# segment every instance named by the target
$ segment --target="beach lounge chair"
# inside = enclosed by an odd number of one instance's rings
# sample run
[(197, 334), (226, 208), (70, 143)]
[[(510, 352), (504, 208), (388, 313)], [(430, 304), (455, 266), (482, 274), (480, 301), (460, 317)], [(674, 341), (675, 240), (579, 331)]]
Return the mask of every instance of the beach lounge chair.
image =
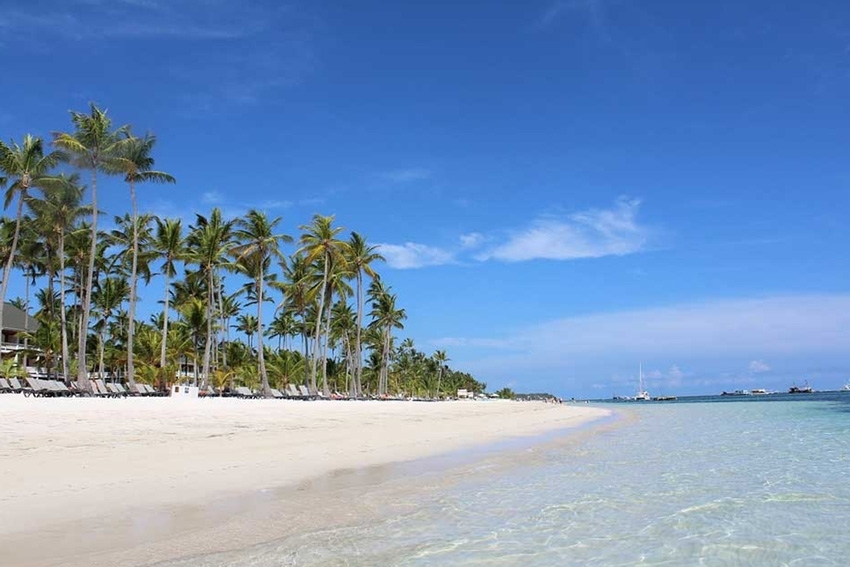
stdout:
[(8, 382), (5, 378), (0, 378), (0, 393), (13, 393), (13, 390)]
[(153, 396), (160, 396), (167, 395), (153, 388), (152, 386), (145, 384), (144, 387), (148, 394), (148, 395)]
[(311, 400), (316, 399), (316, 397), (312, 395), (309, 391), (306, 386), (302, 385), (298, 385), (298, 391), (300, 392), (302, 399)]
[(280, 390), (272, 388), (271, 391), (272, 396), (276, 399), (282, 399), (285, 397), (283, 393)]
[(70, 397), (75, 394), (62, 382), (57, 380), (40, 380), (40, 382), (50, 390), (52, 396), (61, 397)]
[(242, 386), (243, 387), (236, 387), (235, 390), (237, 397), (244, 398), (254, 398), (255, 396), (251, 390), (246, 387)]
[[(34, 378), (26, 377), (25, 381), (29, 387), (29, 393), (37, 397), (43, 397), (52, 396), (55, 394), (50, 387), (41, 380)], [(26, 391), (24, 395), (28, 395)]]
[(13, 392), (18, 393), (23, 393), (26, 397), (31, 391), (31, 387), (21, 385), (20, 381), (16, 378), (9, 378), (9, 383), (12, 388)]
[(300, 399), (301, 397), (300, 393), (297, 390), (293, 384), (287, 384), (284, 390), (284, 394), (291, 399)]
[(119, 394), (126, 397), (127, 396), (133, 395), (135, 394), (131, 392), (126, 388), (125, 388), (123, 384), (119, 383), (114, 383), (115, 388)]

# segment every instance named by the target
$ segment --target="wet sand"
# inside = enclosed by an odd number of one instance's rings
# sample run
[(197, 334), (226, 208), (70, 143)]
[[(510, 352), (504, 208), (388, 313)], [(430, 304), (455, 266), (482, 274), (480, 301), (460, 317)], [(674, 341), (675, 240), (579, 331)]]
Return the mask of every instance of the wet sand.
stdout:
[[(576, 406), (497, 401), (428, 403), (406, 402), (309, 402), (221, 399), (179, 401), (170, 399), (35, 399), (8, 394), (0, 397), (0, 541), (5, 566), (142, 565), (256, 542), (280, 535), (283, 524), (289, 532), (346, 520), (356, 499), (358, 514), (369, 514), (370, 503), (383, 501), (371, 492), (391, 490), (386, 465), (454, 452), (460, 454), (486, 444), (580, 426), (607, 414), (604, 410)], [(256, 528), (277, 525), (273, 535)]]

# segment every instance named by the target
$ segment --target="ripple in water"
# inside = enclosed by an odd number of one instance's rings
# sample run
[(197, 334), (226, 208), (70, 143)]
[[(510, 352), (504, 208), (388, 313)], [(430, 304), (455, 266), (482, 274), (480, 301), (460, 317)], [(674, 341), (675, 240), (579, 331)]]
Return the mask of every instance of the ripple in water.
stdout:
[(533, 567), (573, 565), (608, 567), (629, 566), (845, 566), (850, 556), (850, 485), (846, 471), (850, 454), (850, 414), (843, 402), (780, 402), (772, 403), (682, 404), (635, 407), (636, 418), (619, 428), (594, 435), (579, 445), (565, 444), (526, 465), (506, 469), (484, 468), (446, 489), (410, 490), (409, 498), (417, 505), (397, 514), (389, 501), (386, 516), (342, 528), (305, 534), (245, 550), (173, 563), (182, 567), (219, 566), (396, 566), (401, 567), (456, 566)]

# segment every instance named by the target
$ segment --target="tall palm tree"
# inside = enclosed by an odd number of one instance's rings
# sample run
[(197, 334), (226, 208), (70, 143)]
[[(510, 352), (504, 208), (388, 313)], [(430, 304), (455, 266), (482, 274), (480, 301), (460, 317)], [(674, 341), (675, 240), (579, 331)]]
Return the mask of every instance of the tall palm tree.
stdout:
[(281, 242), (291, 242), (293, 237), (283, 234), (276, 234), (275, 229), (281, 221), (281, 217), (270, 219), (264, 213), (251, 209), (244, 217), (237, 220), (235, 236), (238, 243), (231, 252), (244, 273), (253, 279), (257, 305), (256, 328), (258, 347), (258, 367), (264, 396), (272, 397), (266, 369), (263, 340), (262, 306), (265, 300), (264, 287), (268, 268), (272, 260), (278, 260), (282, 258), (280, 247)]
[(437, 397), (441, 396), (440, 395), (441, 382), (445, 365), (450, 359), (448, 357), (445, 350), (437, 350), (432, 357), (433, 361), (438, 365), (437, 392)]
[(95, 325), (98, 332), (99, 342), (98, 346), (99, 358), (99, 371), (101, 378), (103, 377), (106, 337), (113, 316), (119, 311), (121, 304), (129, 297), (129, 287), (126, 280), (118, 277), (109, 277), (98, 283), (93, 296), (93, 302), (100, 316)]
[(45, 235), (56, 239), (59, 265), (59, 279), (62, 361), (62, 375), (65, 382), (70, 381), (70, 352), (68, 344), (68, 331), (66, 307), (66, 258), (65, 243), (67, 234), (75, 227), (76, 223), (90, 212), (88, 207), (82, 205), (84, 187), (79, 185), (79, 178), (77, 174), (68, 175), (63, 174), (50, 184), (50, 190), (42, 190), (42, 199), (30, 199), (29, 205), (35, 216), (36, 224), (42, 224)]
[(60, 162), (61, 152), (51, 152), (45, 155), (42, 139), (28, 134), (24, 138), (23, 143), (19, 144), (13, 141), (8, 146), (0, 140), (0, 176), (3, 180), (2, 186), (9, 185), (5, 195), (4, 210), (8, 207), (17, 196), (17, 208), (14, 231), (10, 245), (10, 249), (5, 261), (0, 289), (0, 341), (2, 341), (3, 321), (3, 309), (12, 268), (14, 263), (21, 227), (24, 205), (28, 197), (28, 191), (34, 187), (41, 187), (50, 178), (50, 171)]
[(356, 280), (357, 310), (356, 332), (354, 349), (355, 375), (352, 385), (352, 394), (356, 397), (362, 395), (362, 360), (361, 333), (363, 321), (364, 305), (363, 275), (365, 274), (373, 279), (377, 277), (377, 273), (373, 270), (372, 263), (385, 260), (383, 256), (377, 252), (377, 246), (369, 246), (363, 236), (356, 232), (352, 232), (348, 244), (347, 257), (350, 271), (354, 274)]
[(385, 395), (388, 390), (388, 369), (391, 350), (393, 329), (404, 329), (403, 322), (407, 317), (404, 309), (397, 308), (397, 295), (390, 293), (389, 289), (382, 285), (380, 280), (373, 280), (369, 293), (372, 304), (372, 310), (370, 315), (373, 319), (371, 325), (382, 332), (381, 363), (378, 387), (378, 395)]
[(129, 126), (123, 126), (113, 131), (112, 122), (106, 112), (92, 103), (90, 107), (90, 114), (72, 111), (71, 116), (74, 132), (55, 132), (53, 144), (58, 148), (79, 168), (90, 170), (91, 174), (92, 215), (90, 248), (83, 296), (81, 320), (81, 331), (78, 338), (78, 380), (82, 389), (90, 389), (86, 361), (87, 328), (89, 324), (98, 238), (97, 221), (98, 216), (97, 185), (99, 172), (110, 173), (115, 171), (111, 161), (129, 141), (126, 135), (129, 131)]
[(320, 334), (323, 311), (328, 300), (326, 293), (330, 268), (334, 260), (340, 258), (347, 246), (345, 242), (337, 239), (337, 235), (342, 231), (342, 227), (333, 227), (334, 216), (324, 216), (316, 214), (310, 225), (303, 225), (299, 228), (304, 231), (300, 239), (301, 247), (296, 254), (304, 254), (308, 263), (319, 262), (323, 275), (319, 294), (318, 311), (315, 328), (313, 353), (310, 371), (310, 387), (313, 394), (317, 393), (316, 375), (318, 358), (320, 350), (318, 346), (320, 339)]
[(149, 133), (141, 138), (134, 137), (128, 132), (124, 132), (127, 142), (120, 148), (113, 162), (114, 167), (124, 174), (124, 180), (129, 186), (132, 208), (132, 252), (130, 282), (129, 313), (129, 321), (127, 343), (127, 368), (128, 376), (131, 386), (135, 386), (134, 377), (134, 350), (135, 316), (137, 297), (137, 276), (139, 253), (139, 233), (138, 214), (135, 187), (137, 183), (149, 182), (162, 183), (175, 183), (175, 178), (165, 172), (152, 170), (155, 162), (151, 154), (157, 138)]
[(128, 299), (127, 338), (127, 377), (131, 388), (135, 388), (133, 336), (135, 332), (135, 312), (138, 280), (140, 276), (146, 284), (150, 282), (151, 274), (150, 264), (156, 253), (151, 247), (152, 235), (151, 225), (153, 218), (151, 214), (131, 215), (126, 215), (114, 218), (117, 228), (111, 231), (110, 243), (121, 248), (118, 257), (122, 262), (122, 271), (129, 269), (129, 279), (130, 293)]
[(206, 280), (206, 304), (207, 308), (206, 319), (207, 330), (204, 351), (202, 385), (205, 385), (210, 372), (211, 352), (213, 341), (213, 326), (214, 314), (213, 307), (215, 302), (218, 274), (218, 270), (226, 263), (226, 259), (232, 245), (232, 240), (234, 220), (225, 221), (219, 209), (214, 207), (209, 219), (201, 215), (196, 215), (197, 223), (192, 229), (187, 240), (189, 260), (200, 267), (202, 274)]
[(161, 219), (156, 217), (156, 232), (153, 243), (153, 249), (162, 257), (162, 274), (164, 278), (165, 295), (163, 304), (162, 321), (162, 336), (160, 358), (160, 370), (164, 371), (166, 364), (168, 330), (170, 289), (169, 284), (170, 279), (176, 276), (176, 263), (184, 257), (186, 251), (185, 246), (185, 240), (182, 233), (182, 223), (180, 219)]
[(308, 337), (310, 332), (308, 321), (308, 314), (314, 299), (315, 289), (309, 284), (310, 264), (304, 254), (295, 254), (289, 262), (281, 261), (280, 265), (283, 272), (284, 282), (271, 282), (270, 285), (282, 292), (284, 296), (278, 308), (292, 311), (300, 318), (299, 327), (302, 335), (304, 383), (305, 386), (309, 384), (309, 341)]

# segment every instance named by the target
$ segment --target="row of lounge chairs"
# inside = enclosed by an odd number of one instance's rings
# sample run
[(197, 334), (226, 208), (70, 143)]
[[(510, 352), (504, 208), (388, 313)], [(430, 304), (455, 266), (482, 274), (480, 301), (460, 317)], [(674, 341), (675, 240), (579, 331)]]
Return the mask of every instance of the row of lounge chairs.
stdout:
[(148, 385), (136, 384), (134, 391), (129, 385), (125, 386), (119, 383), (104, 383), (102, 379), (90, 380), (91, 392), (85, 390), (76, 382), (71, 383), (70, 387), (61, 381), (29, 377), (24, 379), (23, 385), (18, 378), (0, 378), (0, 393), (20, 393), (25, 396), (46, 397), (60, 397), (83, 396), (106, 397), (147, 396), (158, 396), (162, 394)]
[[(288, 384), (283, 390), (271, 388), (272, 398), (277, 399), (306, 400), (325, 399), (325, 397), (321, 392), (316, 395), (311, 394), (305, 385), (300, 385)], [(237, 387), (228, 391), (218, 391), (212, 386), (207, 386), (207, 390), (201, 393), (202, 397), (213, 397), (218, 396), (235, 397), (247, 399), (264, 397), (262, 392), (258, 391), (254, 391), (244, 386)]]

